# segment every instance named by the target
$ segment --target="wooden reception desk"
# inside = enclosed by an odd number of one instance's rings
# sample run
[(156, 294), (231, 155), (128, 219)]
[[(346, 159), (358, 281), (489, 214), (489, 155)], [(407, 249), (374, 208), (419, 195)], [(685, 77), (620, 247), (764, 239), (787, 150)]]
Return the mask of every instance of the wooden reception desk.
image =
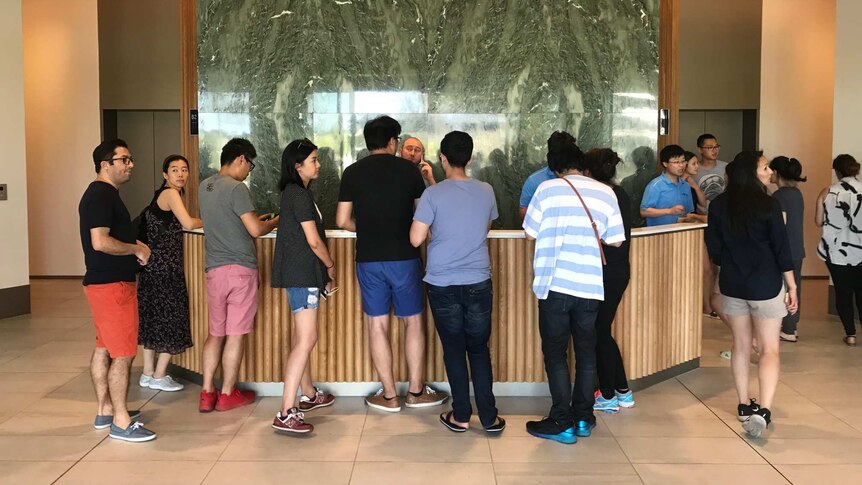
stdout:
[[(613, 329), (633, 388), (642, 388), (698, 366), (701, 349), (701, 320), (703, 224), (675, 224), (658, 228), (640, 228), (633, 231), (631, 249), (632, 278), (617, 314)], [(525, 238), (523, 231), (490, 231), (489, 240), (494, 290), (493, 325), (490, 347), (496, 382), (536, 383), (545, 381), (538, 325), (537, 301), (531, 291), (533, 243)], [(355, 233), (343, 231), (327, 231), (329, 248), (337, 263), (337, 286), (341, 289), (330, 300), (322, 302), (319, 315), (319, 340), (312, 357), (312, 375), (315, 381), (352, 383), (377, 381), (371, 361), (368, 337), (364, 324), (359, 289), (355, 274), (354, 255)], [(245, 382), (263, 383), (282, 381), (282, 367), (289, 351), (291, 315), (284, 290), (270, 287), (275, 236), (271, 234), (256, 241), (261, 279), (260, 301), (254, 330), (248, 337), (239, 380)], [(189, 293), (194, 347), (174, 358), (174, 366), (200, 374), (202, 349), (207, 333), (206, 280), (204, 270), (204, 233), (198, 230), (184, 234), (185, 272)], [(426, 308), (427, 336), (426, 381), (446, 381), (441, 349), (434, 327), (430, 309)], [(402, 344), (393, 345), (396, 380), (405, 381), (407, 373)], [(390, 340), (394, 344), (403, 342), (403, 328), (393, 316)]]

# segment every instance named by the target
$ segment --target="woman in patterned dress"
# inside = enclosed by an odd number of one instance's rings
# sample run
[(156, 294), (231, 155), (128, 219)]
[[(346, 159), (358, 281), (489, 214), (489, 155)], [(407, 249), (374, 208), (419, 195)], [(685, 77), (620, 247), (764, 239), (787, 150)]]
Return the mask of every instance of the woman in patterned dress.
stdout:
[(183, 229), (202, 228), (202, 220), (190, 216), (183, 202), (182, 196), (189, 172), (188, 160), (179, 155), (170, 155), (163, 163), (163, 186), (155, 192), (146, 219), (147, 237), (152, 256), (140, 275), (138, 286), (139, 314), (139, 344), (144, 347), (144, 369), (139, 381), (139, 386), (164, 391), (180, 391), (184, 386), (165, 373), (172, 355), (179, 354), (192, 346), (189, 318), (188, 297), (183, 268)]

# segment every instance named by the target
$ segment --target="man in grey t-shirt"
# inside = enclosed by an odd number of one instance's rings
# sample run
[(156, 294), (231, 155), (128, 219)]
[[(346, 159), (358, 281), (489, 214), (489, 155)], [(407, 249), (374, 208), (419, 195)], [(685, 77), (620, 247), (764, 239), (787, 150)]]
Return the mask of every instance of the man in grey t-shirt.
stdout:
[[(255, 211), (248, 188), (243, 182), (254, 168), (255, 148), (248, 140), (235, 138), (229, 141), (222, 149), (220, 171), (201, 182), (199, 193), (202, 220), (205, 228), (206, 269), (209, 331), (203, 352), (203, 382), (199, 408), (200, 412), (225, 411), (254, 402), (256, 396), (253, 391), (241, 391), (234, 388), (243, 354), (243, 339), (252, 329), (257, 308), (257, 296), (259, 279), (254, 239), (272, 231), (278, 225), (278, 217), (267, 221), (269, 215), (258, 216)], [(221, 390), (217, 391), (214, 386), (214, 374), (221, 361), (224, 381)]]
[[(723, 193), (726, 187), (726, 171), (727, 163), (718, 159), (720, 147), (714, 134), (704, 133), (697, 138), (697, 145), (701, 155), (701, 159), (698, 173), (693, 177), (707, 198), (707, 212), (710, 203), (714, 198)], [(716, 289), (717, 272), (718, 268), (709, 260), (708, 256), (704, 250), (703, 271), (703, 313), (712, 318), (719, 318), (720, 304), (720, 295)]]

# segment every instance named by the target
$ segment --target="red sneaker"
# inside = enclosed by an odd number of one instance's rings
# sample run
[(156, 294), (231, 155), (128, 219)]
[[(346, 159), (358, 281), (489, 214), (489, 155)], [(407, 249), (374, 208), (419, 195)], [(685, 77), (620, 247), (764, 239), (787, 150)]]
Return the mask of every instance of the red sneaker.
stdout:
[(250, 404), (254, 402), (257, 394), (253, 391), (242, 391), (238, 389), (235, 389), (230, 395), (219, 393), (215, 408), (216, 411), (226, 411)]
[(301, 412), (306, 412), (332, 405), (335, 401), (335, 397), (331, 394), (325, 393), (320, 389), (315, 387), (315, 394), (311, 397), (303, 395), (300, 398), (299, 406), (298, 407)]
[(282, 416), (281, 412), (279, 411), (274, 419), (272, 426), (275, 430), (296, 433), (308, 433), (314, 431), (314, 425), (304, 422), (304, 415), (296, 408), (291, 408), (286, 416)]
[(204, 413), (212, 412), (215, 408), (219, 393), (220, 391), (216, 390), (212, 392), (201, 391), (200, 395), (199, 408), (199, 412)]

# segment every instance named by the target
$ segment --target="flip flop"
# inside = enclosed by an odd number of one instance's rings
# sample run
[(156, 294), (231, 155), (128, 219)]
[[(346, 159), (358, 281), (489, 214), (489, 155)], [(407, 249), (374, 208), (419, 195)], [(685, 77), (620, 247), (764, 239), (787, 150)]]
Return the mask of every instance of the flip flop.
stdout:
[(856, 336), (846, 336), (842, 338), (844, 342), (847, 346), (856, 346), (857, 344), (856, 340)]
[[(780, 341), (785, 342), (793, 343), (797, 343), (798, 341), (798, 337), (794, 335), (786, 334), (781, 333), (783, 334), (780, 334)], [(787, 337), (784, 336), (787, 335)]]
[(451, 420), (453, 412), (451, 411), (447, 413), (441, 413), (439, 417), (440, 422), (450, 430), (457, 433), (463, 433), (467, 431), (467, 428), (454, 423)]

